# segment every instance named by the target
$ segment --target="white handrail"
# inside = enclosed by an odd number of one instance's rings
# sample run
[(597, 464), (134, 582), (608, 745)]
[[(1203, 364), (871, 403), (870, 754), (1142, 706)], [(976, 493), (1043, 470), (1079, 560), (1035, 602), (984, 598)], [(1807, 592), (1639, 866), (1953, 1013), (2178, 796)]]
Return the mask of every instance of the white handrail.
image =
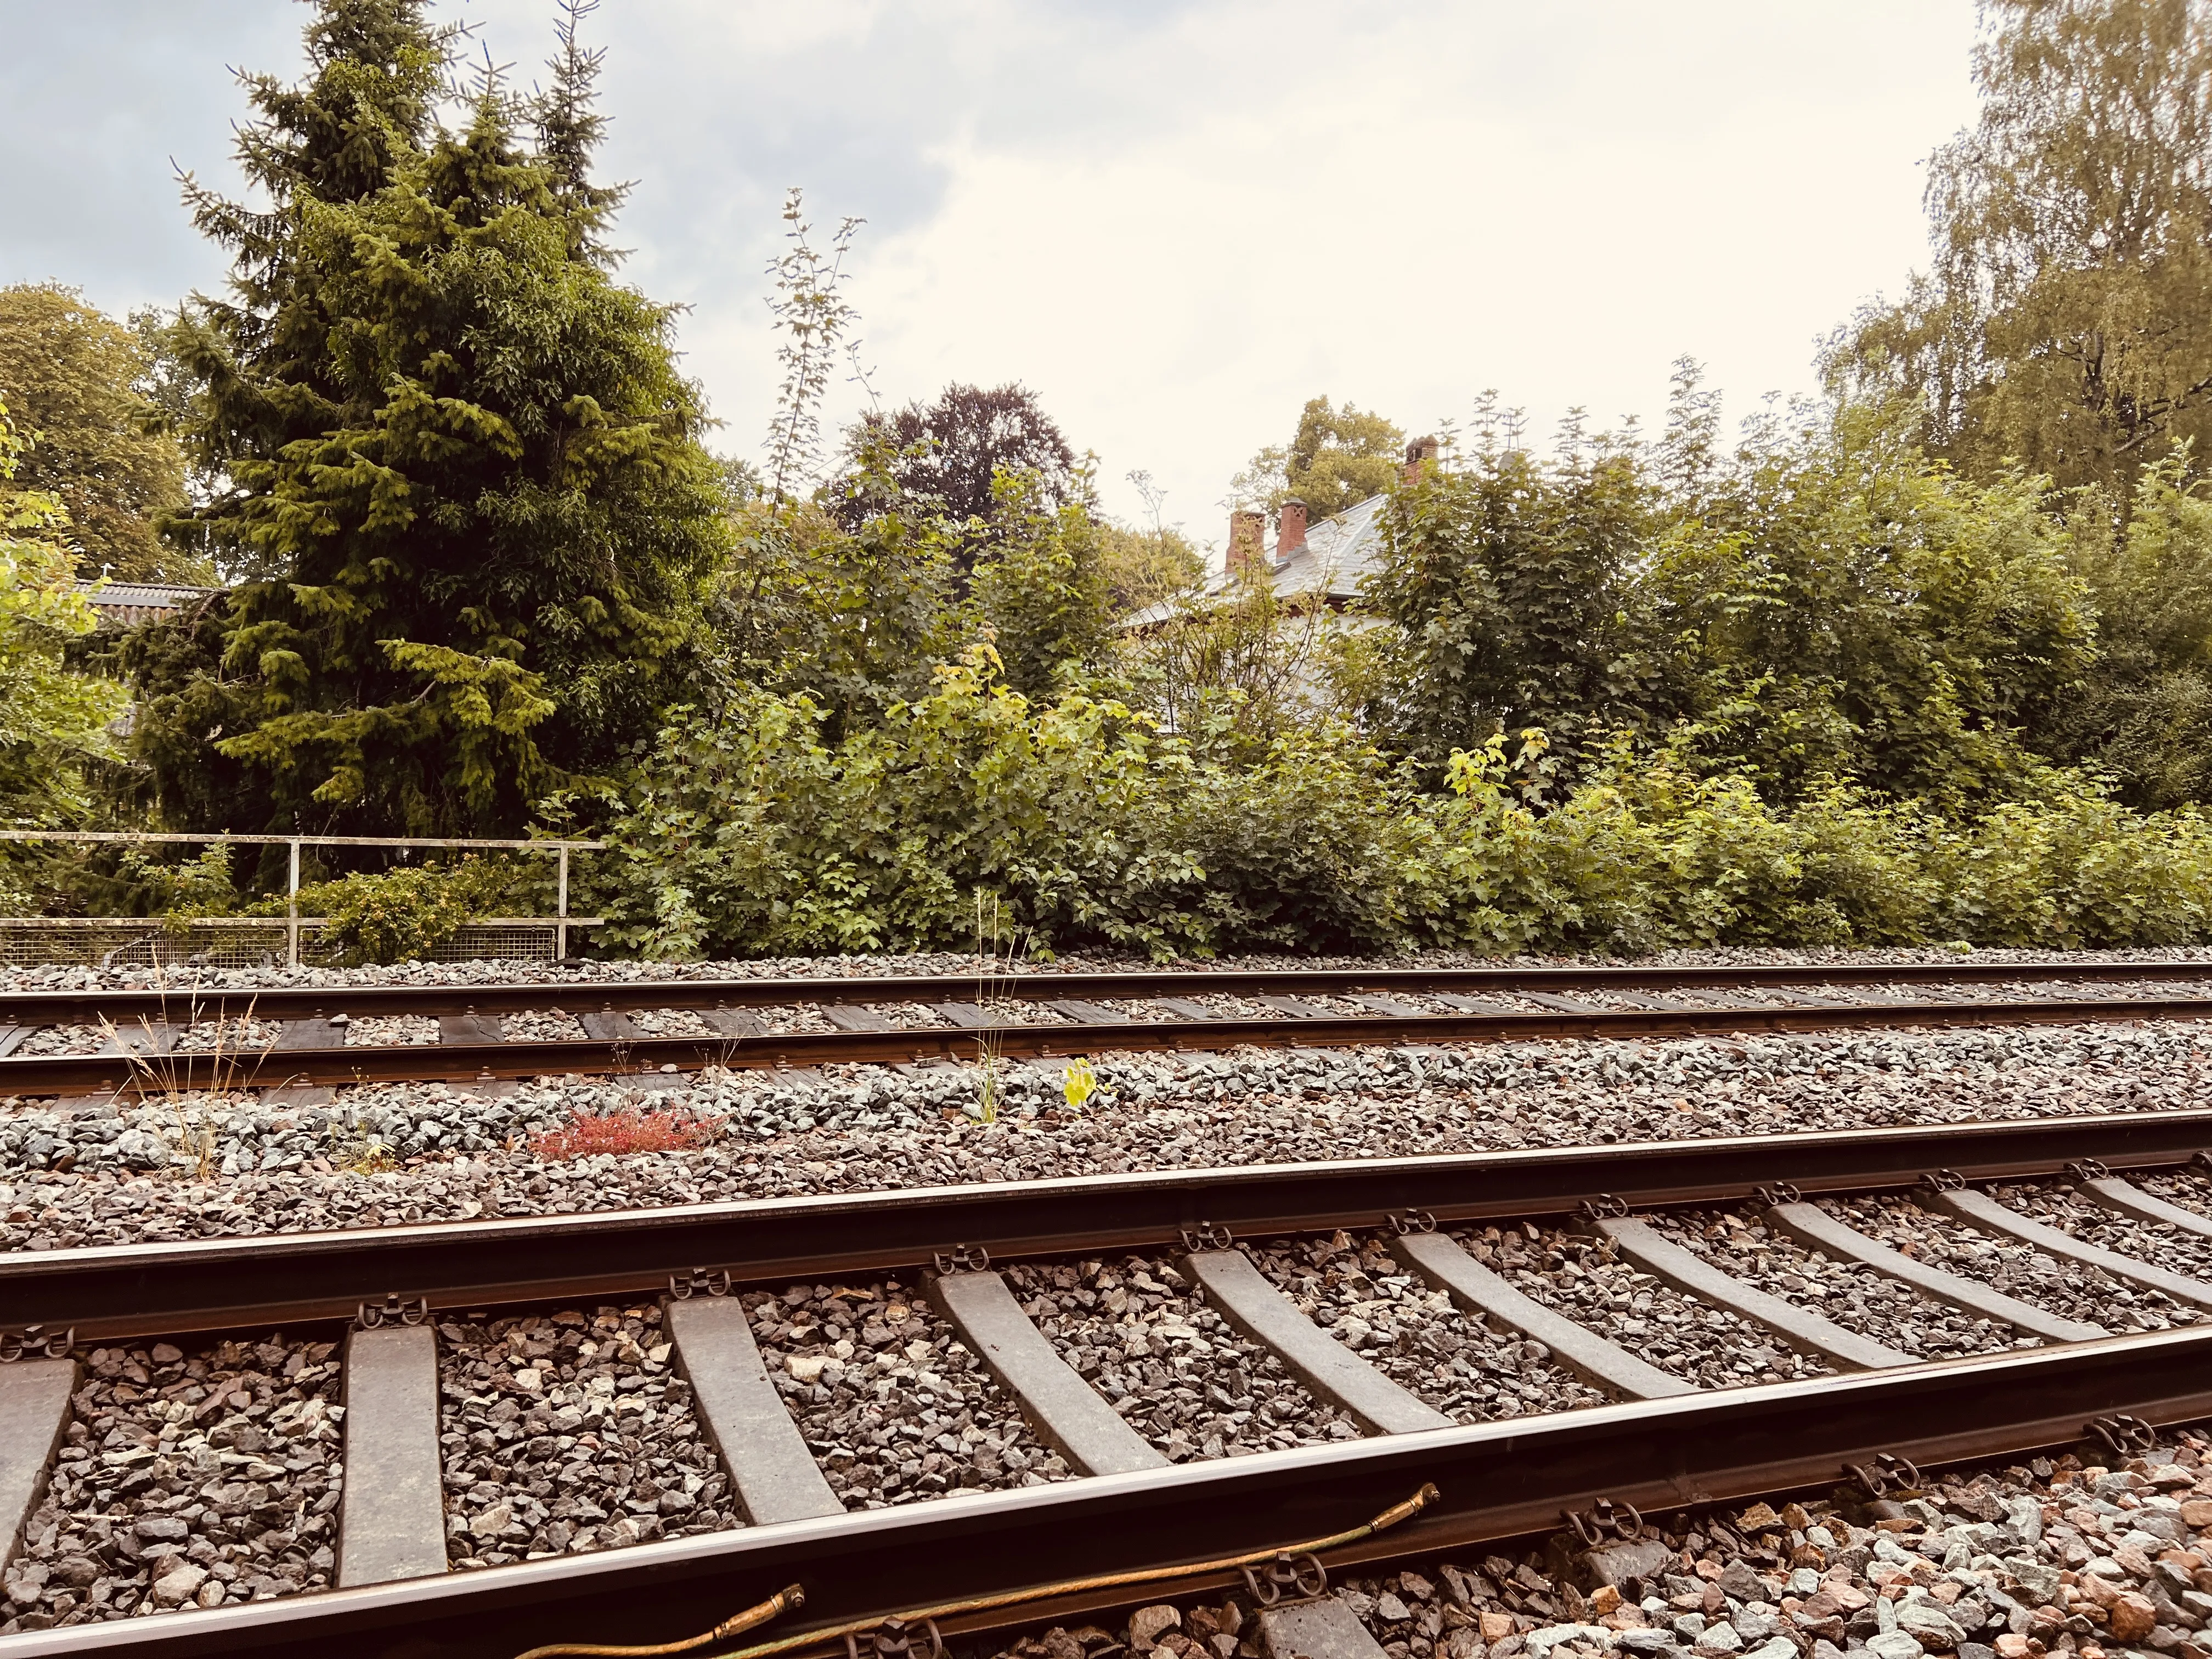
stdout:
[(572, 850), (605, 850), (609, 843), (595, 840), (382, 837), (294, 836), (220, 832), (200, 834), (170, 832), (82, 831), (0, 829), (0, 841), (131, 843), (236, 844), (283, 846), (289, 848), (287, 916), (288, 966), (300, 965), (300, 933), (304, 921), (297, 915), (301, 848), (313, 846), (419, 848), (459, 850), (495, 849), (550, 853), (558, 855), (556, 956), (566, 958), (569, 927), (589, 925), (597, 920), (568, 916), (569, 856)]

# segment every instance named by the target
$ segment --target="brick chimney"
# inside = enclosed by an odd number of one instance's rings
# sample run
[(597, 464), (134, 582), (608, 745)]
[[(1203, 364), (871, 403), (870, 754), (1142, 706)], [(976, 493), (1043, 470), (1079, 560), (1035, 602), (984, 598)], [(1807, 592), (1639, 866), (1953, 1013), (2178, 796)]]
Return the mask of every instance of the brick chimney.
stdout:
[(1225, 567), (1228, 574), (1236, 575), (1249, 568), (1257, 568), (1264, 561), (1266, 514), (1251, 508), (1232, 511)]
[(1403, 481), (1406, 485), (1412, 486), (1420, 482), (1429, 465), (1436, 460), (1438, 452), (1438, 441), (1434, 435), (1429, 435), (1410, 441), (1406, 447)]
[(1275, 555), (1278, 559), (1286, 558), (1302, 550), (1306, 545), (1309, 520), (1309, 510), (1306, 503), (1300, 498), (1291, 496), (1282, 501), (1279, 509), (1278, 534)]

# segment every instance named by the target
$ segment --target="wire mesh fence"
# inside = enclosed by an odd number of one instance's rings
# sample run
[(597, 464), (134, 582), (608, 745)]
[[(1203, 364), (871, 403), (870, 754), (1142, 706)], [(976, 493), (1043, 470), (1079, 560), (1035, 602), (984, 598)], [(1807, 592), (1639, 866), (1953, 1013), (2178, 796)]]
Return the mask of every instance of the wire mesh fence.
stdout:
[(71, 964), (120, 967), (329, 965), (339, 960), (340, 950), (323, 919), (298, 914), (303, 854), (311, 848), (384, 849), (403, 860), (418, 851), (522, 853), (553, 860), (553, 915), (472, 917), (427, 953), (432, 960), (516, 959), (549, 961), (568, 957), (583, 933), (602, 919), (568, 914), (571, 854), (603, 850), (605, 843), (594, 841), (445, 839), (159, 834), (140, 836), (119, 832), (0, 830), (0, 842), (108, 844), (133, 847), (163, 844), (241, 846), (288, 848), (287, 914), (275, 917), (0, 915), (0, 966)]
[[(289, 933), (285, 919), (228, 926), (220, 920), (167, 921), (158, 918), (0, 918), (0, 965), (21, 967), (59, 964), (169, 969), (178, 967), (242, 968), (277, 965), (289, 960)], [(562, 922), (557, 919), (489, 919), (465, 925), (428, 954), (431, 961), (449, 962), (486, 959), (553, 961), (561, 954)], [(301, 919), (297, 960), (305, 966), (337, 965), (343, 952), (325, 934), (320, 919)], [(573, 935), (592, 919), (570, 918), (565, 925)]]

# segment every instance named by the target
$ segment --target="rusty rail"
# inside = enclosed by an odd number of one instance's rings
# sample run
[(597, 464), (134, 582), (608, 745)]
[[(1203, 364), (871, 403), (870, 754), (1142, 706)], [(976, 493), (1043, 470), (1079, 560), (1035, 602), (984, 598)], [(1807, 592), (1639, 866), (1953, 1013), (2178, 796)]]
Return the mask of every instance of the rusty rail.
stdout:
[[(1000, 1059), (1054, 1059), (1121, 1052), (1516, 1042), (1553, 1038), (1599, 1039), (1853, 1030), (2197, 1020), (2212, 1017), (2212, 997), (1856, 1004), (1849, 1006), (1148, 1020), (1124, 1024), (1009, 1024), (984, 1028), (926, 1027), (733, 1036), (659, 1036), (163, 1054), (151, 1069), (118, 1054), (0, 1059), (0, 1097), (75, 1096), (428, 1080), (511, 1079), (556, 1075), (765, 1069), (979, 1060), (987, 1048)], [(582, 1000), (540, 997), (538, 1006)]]
[[(980, 1605), (1020, 1599), (1020, 1618), (1067, 1618), (1118, 1602), (1127, 1591), (1103, 1583), (1068, 1590), (1061, 1581), (1149, 1578), (1334, 1530), (1431, 1483), (1440, 1498), (1391, 1535), (1334, 1551), (1332, 1563), (1423, 1557), (1551, 1528), (1562, 1511), (1613, 1498), (1652, 1514), (1832, 1486), (1845, 1465), (1899, 1452), (1925, 1466), (2070, 1444), (2092, 1419), (2123, 1413), (2166, 1425), (2212, 1416), (2212, 1326), (1727, 1391), (1709, 1392), (1068, 1481), (927, 1504), (793, 1521), (397, 1583), (0, 1637), (0, 1659), (33, 1654), (170, 1656), (313, 1650), (322, 1659), (507, 1659), (536, 1644), (678, 1642), (789, 1584), (804, 1586), (805, 1618), (790, 1634), (818, 1638), (917, 1607), (976, 1602), (947, 1632), (995, 1628), (1014, 1614)], [(1033, 1256), (1172, 1241), (1364, 1226), (1420, 1210), (1443, 1220), (1561, 1215), (1597, 1200), (1608, 1208), (1723, 1201), (1778, 1190), (1896, 1189), (1939, 1169), (1973, 1180), (2178, 1166), (2212, 1143), (2212, 1110), (1117, 1176), (178, 1244), (150, 1244), (0, 1256), (0, 1322), (73, 1323), (79, 1339), (338, 1318), (388, 1291), (441, 1308), (648, 1290), (717, 1265), (752, 1283), (926, 1262), (961, 1245)]]

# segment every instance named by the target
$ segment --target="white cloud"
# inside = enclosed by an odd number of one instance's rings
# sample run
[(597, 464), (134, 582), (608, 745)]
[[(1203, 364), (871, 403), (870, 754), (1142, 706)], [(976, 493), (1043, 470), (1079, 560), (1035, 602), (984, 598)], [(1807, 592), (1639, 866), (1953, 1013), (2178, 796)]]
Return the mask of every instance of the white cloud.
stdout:
[[(1972, 114), (1965, 5), (1471, 6), (1386, 14), (1330, 3), (1188, 5), (1111, 29), (1065, 13), (983, 1), (915, 14), (847, 11), (782, 58), (736, 22), (718, 30), (751, 94), (781, 107), (770, 82), (818, 88), (830, 37), (854, 130), (831, 154), (817, 213), (867, 212), (854, 288), (881, 390), (923, 398), (950, 380), (1027, 381), (1077, 441), (1101, 452), (1111, 505), (1134, 508), (1121, 473), (1145, 466), (1170, 489), (1169, 515), (1212, 538), (1228, 475), (1260, 444), (1285, 437), (1300, 403), (1319, 391), (1382, 409), (1413, 431), (1459, 415), (1488, 386), (1546, 421), (1579, 404), (1601, 419), (1660, 411), (1673, 358), (1698, 356), (1743, 409), (1764, 392), (1809, 390), (1814, 340), (1878, 288), (1895, 285), (1923, 250), (1919, 159)], [(751, 265), (668, 272), (697, 307), (686, 342), (739, 442), (761, 429), (772, 387), (757, 270), (769, 246), (760, 221), (725, 230)], [(902, 134), (888, 187), (843, 167), (890, 131)]]
[[(1698, 356), (1741, 410), (1764, 392), (1809, 390), (1814, 340), (1923, 257), (1919, 160), (1972, 115), (1968, 0), (1686, 0), (1665, 9), (1620, 0), (1381, 8), (1328, 0), (1135, 0), (1105, 7), (1051, 0), (817, 0), (817, 4), (609, 0), (591, 27), (607, 47), (608, 173), (638, 180), (619, 238), (635, 250), (627, 274), (656, 297), (689, 302), (682, 343), (727, 425), (721, 443), (750, 451), (765, 427), (775, 378), (761, 268), (775, 248), (782, 186), (805, 184), (818, 221), (866, 215), (853, 294), (885, 396), (926, 398), (949, 380), (1026, 380), (1077, 442), (1100, 452), (1110, 506), (1135, 509), (1121, 474), (1144, 466), (1169, 488), (1168, 516), (1213, 539), (1228, 476), (1317, 392), (1378, 408), (1417, 432), (1492, 386), (1545, 422), (1577, 404), (1601, 420), (1659, 412), (1672, 358)], [(0, 212), (35, 214), (37, 236), (0, 238), (0, 281), (58, 275), (116, 307), (213, 283), (221, 267), (164, 198), (167, 155), (216, 173), (240, 101), (217, 63), (294, 70), (261, 9), (230, 0), (208, 9), (118, 6), (28, 19), (9, 89), (35, 90), (45, 114), (0, 135)], [(546, 0), (449, 0), (526, 79), (551, 45)]]

